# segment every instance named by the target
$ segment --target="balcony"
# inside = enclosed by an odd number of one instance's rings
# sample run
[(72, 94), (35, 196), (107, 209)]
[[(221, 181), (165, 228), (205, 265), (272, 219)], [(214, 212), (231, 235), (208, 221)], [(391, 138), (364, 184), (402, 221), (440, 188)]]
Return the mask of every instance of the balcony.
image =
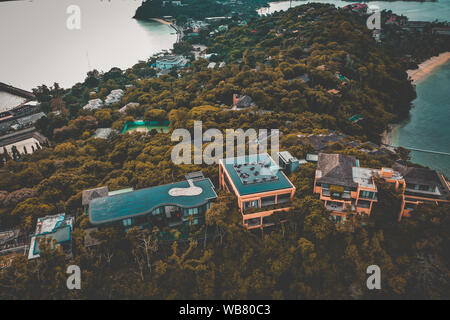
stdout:
[(248, 228), (257, 227), (261, 226), (261, 218), (251, 218), (253, 219), (248, 219), (243, 222), (246, 224), (247, 224)]
[(265, 206), (258, 208), (249, 208), (244, 211), (244, 217), (247, 215), (251, 215), (257, 213), (265, 212), (270, 211), (284, 209), (288, 210), (291, 203), (290, 199), (289, 201), (278, 202), (277, 204), (273, 204), (271, 205)]
[(370, 203), (372, 202), (364, 200), (359, 200), (357, 206), (357, 207), (362, 208), (369, 209), (370, 207)]
[(344, 211), (344, 207), (343, 203), (336, 202), (332, 202), (328, 201), (326, 204), (326, 208), (331, 211), (342, 212)]
[(275, 204), (275, 196), (270, 196), (272, 197), (265, 197), (261, 198), (261, 206), (263, 207), (273, 205)]
[(360, 199), (375, 200), (376, 202), (377, 198), (377, 194), (374, 192), (367, 191), (361, 190), (359, 194), (359, 197)]
[(342, 199), (347, 200), (351, 199), (351, 193), (350, 191), (336, 192), (331, 192), (330, 189), (322, 189), (322, 195), (326, 197), (334, 198), (335, 199)]

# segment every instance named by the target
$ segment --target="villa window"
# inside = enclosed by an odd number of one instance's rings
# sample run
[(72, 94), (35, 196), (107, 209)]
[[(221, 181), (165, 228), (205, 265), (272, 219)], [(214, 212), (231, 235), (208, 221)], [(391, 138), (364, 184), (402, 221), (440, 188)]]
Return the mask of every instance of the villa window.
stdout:
[(243, 203), (244, 210), (248, 209), (249, 208), (258, 208), (259, 206), (258, 202), (259, 202), (258, 200), (254, 200), (252, 201), (248, 201)]
[(370, 201), (363, 200), (359, 200), (358, 203), (357, 207), (358, 206), (360, 208), (364, 208), (369, 209), (370, 207)]
[(158, 215), (162, 213), (161, 207), (157, 207), (159, 208), (154, 209), (151, 214), (154, 216)]
[(341, 216), (337, 215), (330, 215), (329, 218), (331, 220), (335, 223), (341, 223), (341, 218), (342, 220)]
[(184, 209), (184, 217), (195, 215), (199, 213), (199, 209), (197, 208), (190, 208), (188, 209)]
[(430, 191), (431, 187), (430, 189), (430, 186), (424, 185), (419, 185), (419, 190), (424, 191)]
[(277, 203), (285, 203), (290, 201), (290, 193), (286, 193), (288, 194), (281, 194), (277, 196)]
[(368, 191), (362, 190), (361, 190), (359, 195), (361, 198), (370, 199), (376, 199), (376, 194), (377, 193)]
[(254, 218), (245, 220), (244, 223), (248, 225), (248, 227), (259, 226), (261, 225), (261, 219), (260, 217), (258, 218)]
[(271, 196), (269, 197), (265, 197), (261, 198), (261, 206), (266, 206), (275, 204), (275, 196)]
[(132, 225), (132, 219), (130, 218), (126, 219), (125, 219), (121, 222), (123, 222), (123, 226), (127, 227)]

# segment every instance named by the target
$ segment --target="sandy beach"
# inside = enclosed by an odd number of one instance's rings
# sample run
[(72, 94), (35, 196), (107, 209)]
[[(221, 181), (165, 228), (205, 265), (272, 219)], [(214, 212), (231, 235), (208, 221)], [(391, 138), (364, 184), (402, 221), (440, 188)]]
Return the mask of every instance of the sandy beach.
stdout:
[(387, 145), (391, 146), (393, 142), (393, 139), (396, 128), (400, 125), (398, 124), (389, 124), (388, 127), (388, 129), (384, 131), (381, 135), (381, 143)]
[(431, 58), (427, 60), (420, 64), (418, 69), (410, 70), (407, 71), (409, 77), (413, 82), (415, 84), (424, 79), (434, 70), (438, 67), (444, 64), (450, 60), (450, 52), (445, 52)]
[(168, 25), (174, 29), (176, 31), (177, 35), (177, 41), (175, 42), (179, 43), (183, 37), (184, 35), (182, 29), (179, 28), (174, 24), (163, 19), (155, 18), (150, 18), (150, 20), (152, 20), (156, 22), (162, 23), (163, 24)]
[[(408, 76), (413, 82), (414, 85), (423, 80), (434, 71), (434, 70), (448, 62), (450, 59), (450, 52), (445, 52), (431, 58), (425, 61), (419, 65), (418, 69), (411, 70), (407, 70)], [(381, 141), (383, 144), (392, 145), (393, 139), (395, 132), (396, 128), (398, 128), (399, 124), (389, 124), (388, 129), (381, 134)]]

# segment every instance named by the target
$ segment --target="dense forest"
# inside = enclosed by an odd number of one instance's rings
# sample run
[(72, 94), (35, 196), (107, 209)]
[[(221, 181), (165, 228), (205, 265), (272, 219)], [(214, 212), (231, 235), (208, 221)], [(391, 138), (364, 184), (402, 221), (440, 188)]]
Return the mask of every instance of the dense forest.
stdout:
[(203, 19), (207, 17), (216, 17), (239, 14), (244, 14), (250, 16), (257, 16), (257, 9), (267, 5), (268, 1), (266, 0), (245, 0), (245, 5), (237, 3), (232, 3), (227, 1), (203, 0), (183, 0), (180, 5), (175, 4), (170, 1), (156, 0), (148, 0), (143, 2), (141, 6), (136, 10), (135, 18), (140, 19), (157, 18), (161, 18), (165, 16), (172, 16), (178, 20), (182, 20), (187, 18), (198, 19)]
[[(304, 164), (289, 177), (297, 189), (292, 210), (286, 214), (287, 223), (276, 222), (274, 227), (249, 232), (243, 227), (234, 197), (222, 193), (206, 214), (206, 224), (192, 230), (192, 240), (169, 242), (159, 240), (153, 230), (130, 230), (126, 233), (113, 227), (101, 230), (95, 235), (102, 243), (92, 248), (84, 247), (84, 229), (90, 224), (81, 207), (82, 190), (107, 185), (111, 191), (131, 186), (137, 189), (181, 180), (186, 173), (200, 170), (218, 186), (218, 168), (214, 165), (174, 165), (169, 158), (174, 145), (169, 134), (155, 132), (112, 135), (108, 140), (93, 137), (96, 128), (110, 127), (121, 131), (125, 123), (137, 119), (170, 120), (170, 128), (192, 128), (194, 120), (202, 120), (204, 129), (251, 128), (278, 128), (282, 134), (280, 148), (301, 159), (314, 149), (298, 137), (298, 133), (342, 132), (357, 141), (379, 141), (379, 136), (392, 121), (406, 116), (415, 93), (402, 64), (389, 53), (389, 49), (377, 44), (361, 18), (329, 5), (309, 4), (264, 18), (250, 19), (246, 26), (237, 26), (209, 40), (207, 49), (228, 63), (221, 69), (210, 69), (205, 59), (194, 61), (189, 68), (155, 78), (152, 58), (125, 71), (115, 68), (105, 73), (89, 72), (85, 81), (65, 91), (56, 84), (50, 88), (42, 86), (34, 90), (47, 116), (37, 123), (37, 128), (49, 138), (49, 144), (30, 155), (21, 155), (19, 159), (2, 158), (0, 162), (0, 223), (2, 227), (19, 227), (25, 232), (32, 232), (38, 217), (62, 212), (77, 217), (73, 236), (73, 258), (67, 261), (61, 249), (51, 250), (51, 244), (42, 244), (41, 259), (30, 261), (24, 256), (17, 256), (8, 268), (0, 271), (0, 299), (331, 299), (407, 298), (449, 299), (450, 225), (449, 206), (420, 205), (411, 218), (397, 222), (400, 195), (388, 185), (378, 183), (378, 201), (367, 224), (362, 224), (358, 217), (349, 215), (354, 232), (338, 232), (322, 203), (313, 192), (315, 164)], [(336, 142), (328, 151), (354, 155), (367, 167), (391, 166), (395, 160), (409, 161), (405, 153), (374, 156)], [(121, 102), (97, 111), (82, 110), (89, 99), (106, 97), (110, 91), (119, 88), (126, 89)], [(80, 266), (82, 273), (82, 289), (70, 291), (66, 287), (65, 266), (74, 264)], [(382, 274), (382, 290), (369, 291), (366, 287), (366, 267), (373, 264), (380, 266)], [(247, 94), (252, 97), (258, 107), (244, 111), (230, 111), (233, 93)], [(141, 104), (122, 113), (118, 109), (130, 102)], [(358, 113), (364, 119), (354, 124), (348, 118)], [(306, 82), (299, 78), (307, 74), (310, 79)], [(331, 88), (340, 94), (330, 93)]]

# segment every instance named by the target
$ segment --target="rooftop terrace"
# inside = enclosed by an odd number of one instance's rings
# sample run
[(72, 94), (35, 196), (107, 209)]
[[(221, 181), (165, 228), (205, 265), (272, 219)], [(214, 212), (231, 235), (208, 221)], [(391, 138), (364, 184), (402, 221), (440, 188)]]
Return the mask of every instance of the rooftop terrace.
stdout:
[(191, 208), (198, 207), (217, 197), (213, 184), (209, 179), (200, 179), (195, 181), (191, 180), (173, 183), (110, 196), (93, 199), (89, 205), (89, 212), (90, 222), (95, 225), (122, 220), (123, 219), (146, 214), (159, 207), (165, 205), (174, 205), (183, 208)]
[(373, 178), (374, 175), (377, 170), (372, 169), (368, 168), (357, 167), (353, 167), (352, 169), (353, 181), (357, 183), (362, 187), (376, 189), (376, 187)]
[(67, 217), (64, 213), (56, 215), (43, 217), (38, 219), (36, 224), (35, 235), (32, 237), (29, 250), (28, 259), (39, 258), (40, 250), (39, 246), (41, 239), (45, 238), (49, 238), (52, 240), (56, 240), (57, 245), (64, 243), (71, 240), (71, 232), (73, 228), (73, 217)]
[(256, 154), (241, 157), (229, 158), (220, 160), (232, 182), (238, 191), (239, 195), (246, 195), (258, 193), (293, 188), (292, 184), (268, 154)]

